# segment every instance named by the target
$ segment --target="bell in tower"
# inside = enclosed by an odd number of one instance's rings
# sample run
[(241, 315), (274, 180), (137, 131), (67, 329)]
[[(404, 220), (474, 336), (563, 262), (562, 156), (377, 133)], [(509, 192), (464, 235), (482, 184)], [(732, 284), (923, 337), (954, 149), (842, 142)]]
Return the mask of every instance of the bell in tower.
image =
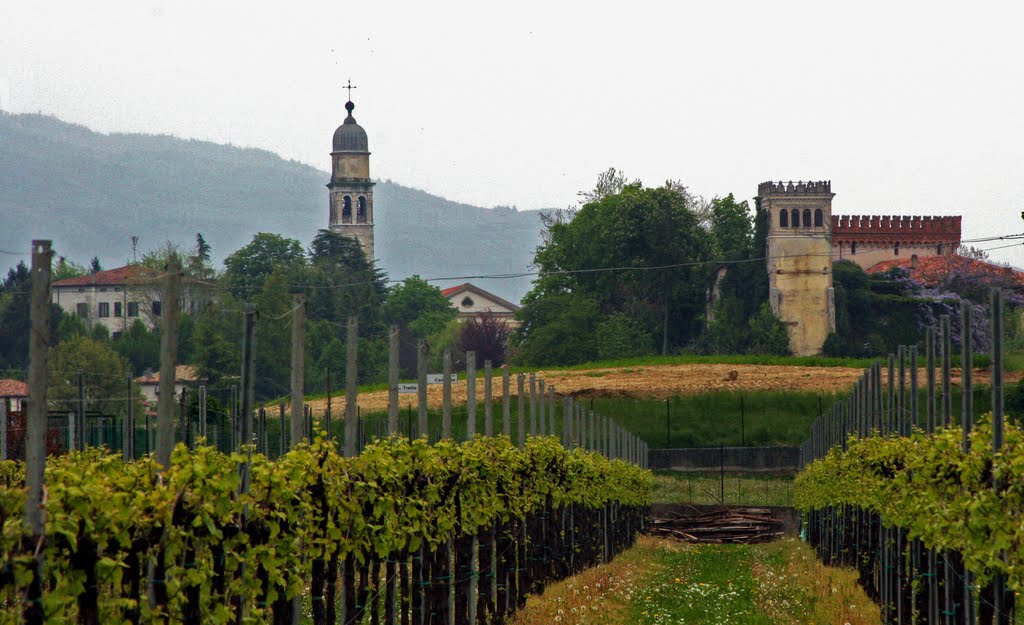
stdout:
[(329, 184), (329, 231), (357, 239), (369, 260), (374, 260), (373, 223), (373, 183), (370, 178), (368, 140), (365, 130), (357, 124), (352, 114), (355, 104), (349, 99), (345, 106), (348, 113), (342, 125), (338, 127), (333, 136), (332, 163), (332, 175)]

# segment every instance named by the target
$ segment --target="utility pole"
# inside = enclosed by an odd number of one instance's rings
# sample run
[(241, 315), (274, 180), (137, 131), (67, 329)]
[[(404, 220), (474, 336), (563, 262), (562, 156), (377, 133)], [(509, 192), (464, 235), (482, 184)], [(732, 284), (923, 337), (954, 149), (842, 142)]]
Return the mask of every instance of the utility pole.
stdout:
[(291, 338), (291, 367), (290, 438), (292, 448), (300, 443), (304, 438), (304, 330), (306, 307), (305, 296), (297, 292), (293, 297), (293, 304)]
[(239, 424), (239, 446), (244, 446), (252, 443), (253, 431), (254, 388), (254, 367), (256, 328), (259, 313), (254, 303), (246, 303), (243, 317), (244, 321), (240, 401)]
[(399, 382), (399, 367), (400, 333), (398, 325), (391, 325), (389, 333), (389, 377), (388, 414), (387, 431), (388, 435), (398, 434), (399, 400), (398, 386)]
[(174, 429), (173, 418), (175, 394), (174, 389), (176, 377), (176, 358), (178, 346), (178, 304), (180, 287), (181, 271), (179, 264), (172, 261), (166, 265), (163, 288), (161, 314), (161, 351), (158, 408), (158, 417), (156, 441), (157, 452), (156, 461), (164, 470), (169, 467), (171, 454), (174, 444)]
[(357, 452), (358, 422), (357, 405), (357, 392), (358, 320), (357, 316), (349, 316), (347, 327), (346, 352), (346, 400), (345, 423), (345, 441), (344, 445), (345, 457), (354, 457)]

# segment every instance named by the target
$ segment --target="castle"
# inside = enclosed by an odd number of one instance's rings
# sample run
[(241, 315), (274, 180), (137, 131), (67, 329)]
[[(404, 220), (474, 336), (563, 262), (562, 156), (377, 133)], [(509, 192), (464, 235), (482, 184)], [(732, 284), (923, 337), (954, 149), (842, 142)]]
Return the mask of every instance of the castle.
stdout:
[(827, 181), (761, 182), (755, 201), (758, 208), (766, 212), (769, 223), (766, 254), (772, 311), (787, 325), (793, 354), (811, 355), (820, 353), (826, 337), (835, 330), (835, 303), (832, 279), (832, 263), (840, 259), (853, 261), (867, 271), (880, 263), (903, 258), (914, 264), (919, 258), (956, 254), (961, 238), (961, 217), (859, 216), (832, 216), (831, 182)]

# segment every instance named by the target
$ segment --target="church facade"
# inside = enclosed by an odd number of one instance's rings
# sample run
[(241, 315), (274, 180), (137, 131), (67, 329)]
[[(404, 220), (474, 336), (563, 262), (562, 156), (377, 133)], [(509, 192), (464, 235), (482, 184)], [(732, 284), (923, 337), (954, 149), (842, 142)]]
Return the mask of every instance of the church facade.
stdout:
[(961, 217), (856, 216), (832, 216), (831, 181), (799, 181), (795, 182), (765, 182), (759, 185), (755, 202), (766, 214), (769, 221), (766, 256), (772, 310), (787, 326), (792, 351), (796, 355), (812, 355), (820, 353), (828, 334), (835, 331), (835, 300), (832, 279), (832, 262), (840, 259), (853, 261), (867, 271), (878, 264), (901, 258), (912, 259), (955, 255), (961, 240)]

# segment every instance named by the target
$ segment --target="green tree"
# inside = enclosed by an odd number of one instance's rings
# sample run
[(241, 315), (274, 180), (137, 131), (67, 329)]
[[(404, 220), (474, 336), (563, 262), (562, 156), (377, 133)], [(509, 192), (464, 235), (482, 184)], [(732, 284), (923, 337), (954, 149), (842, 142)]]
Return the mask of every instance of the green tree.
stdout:
[(244, 304), (229, 293), (223, 293), (220, 298), (211, 304), (196, 318), (192, 335), (192, 364), (197, 365), (199, 377), (208, 380), (211, 385), (216, 385), (227, 376), (237, 378), (240, 374), (241, 368), (242, 312)]
[(305, 280), (306, 259), (300, 242), (270, 233), (258, 233), (253, 237), (252, 241), (228, 256), (224, 261), (225, 267), (223, 282), (231, 291), (235, 297), (243, 298), (251, 296), (261, 289), (267, 277), (276, 270), (283, 272), (289, 284), (300, 284)]
[[(128, 363), (106, 342), (96, 340), (86, 336), (79, 335), (71, 337), (50, 350), (50, 376), (47, 394), (49, 402), (60, 410), (65, 410), (76, 404), (78, 396), (77, 371), (83, 370), (86, 410), (108, 415), (120, 416), (126, 413), (125, 380), (130, 371)], [(141, 415), (142, 403), (141, 391), (136, 390), (135, 400), (137, 413)]]
[(148, 368), (155, 369), (159, 367), (160, 341), (159, 333), (148, 329), (142, 320), (136, 318), (130, 326), (113, 343), (114, 348), (129, 364), (133, 375), (140, 376)]
[(515, 360), (523, 364), (537, 366), (560, 364), (575, 364), (594, 360), (597, 352), (594, 330), (600, 319), (600, 312), (596, 300), (567, 293), (558, 293), (543, 295), (531, 292), (524, 299), (524, 305), (516, 315), (522, 325), (513, 333), (512, 343), (515, 347)]
[(457, 311), (444, 296), (438, 288), (431, 285), (417, 275), (415, 275), (389, 288), (382, 310), (383, 318), (386, 323), (398, 325), (400, 334), (400, 367), (411, 377), (415, 371), (417, 339), (425, 339), (442, 331), (457, 315)]
[(59, 257), (57, 264), (53, 268), (51, 275), (51, 281), (55, 282), (66, 279), (87, 275), (88, 271), (82, 266), (68, 260), (63, 257)]
[(623, 313), (617, 313), (606, 317), (596, 325), (597, 358), (601, 360), (641, 356), (653, 353), (653, 343), (651, 335), (637, 320)]
[[(700, 331), (709, 272), (704, 263), (709, 260), (713, 248), (692, 207), (693, 199), (678, 183), (655, 189), (645, 189), (638, 183), (624, 185), (621, 191), (585, 205), (568, 221), (551, 222), (548, 226), (544, 243), (538, 249), (533, 263), (543, 272), (523, 307), (537, 306), (550, 296), (569, 293), (594, 301), (601, 316), (622, 312), (641, 322), (648, 333), (659, 337), (660, 351), (666, 353), (689, 342)], [(517, 333), (521, 341), (540, 327), (530, 324)]]
[(785, 325), (772, 311), (768, 303), (763, 303), (757, 314), (750, 320), (750, 352), (756, 354), (791, 355), (788, 332)]

